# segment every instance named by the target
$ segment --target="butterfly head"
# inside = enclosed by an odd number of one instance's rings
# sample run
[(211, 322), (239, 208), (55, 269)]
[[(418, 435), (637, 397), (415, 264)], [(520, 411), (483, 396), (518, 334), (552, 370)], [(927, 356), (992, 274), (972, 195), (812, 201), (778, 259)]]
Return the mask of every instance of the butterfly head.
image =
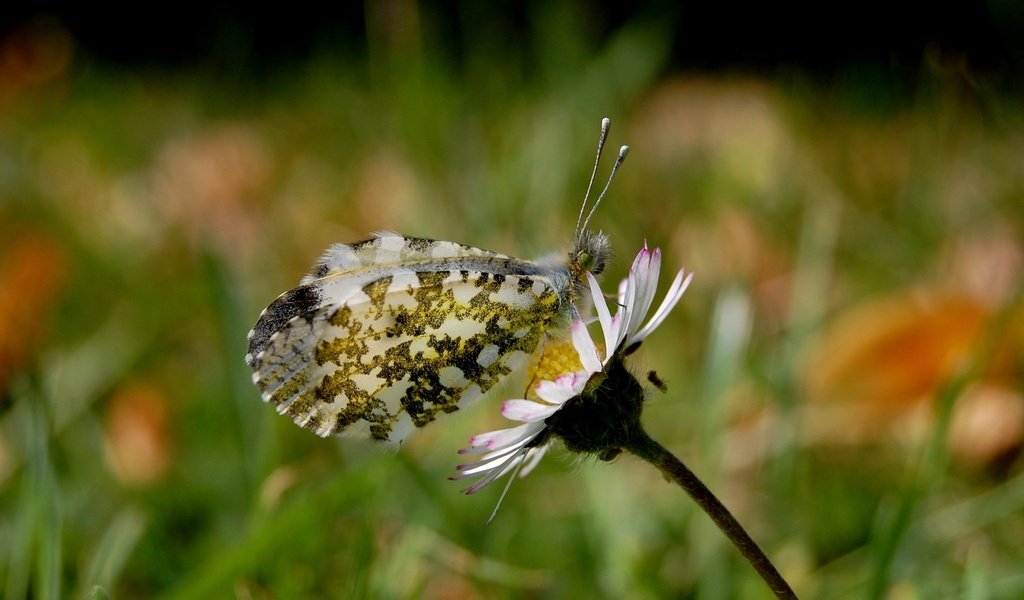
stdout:
[(569, 260), (577, 280), (585, 280), (585, 273), (590, 273), (594, 275), (600, 275), (604, 270), (611, 257), (611, 247), (607, 235), (602, 232), (595, 232), (591, 230), (585, 230), (578, 236), (570, 255)]

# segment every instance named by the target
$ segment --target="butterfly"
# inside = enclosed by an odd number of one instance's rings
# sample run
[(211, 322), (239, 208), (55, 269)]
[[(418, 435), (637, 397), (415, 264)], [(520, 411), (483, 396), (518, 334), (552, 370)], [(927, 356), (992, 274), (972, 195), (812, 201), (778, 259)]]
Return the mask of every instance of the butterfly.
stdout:
[(453, 242), (379, 233), (361, 242), (331, 246), (296, 287), (280, 295), (260, 315), (249, 335), (246, 361), (262, 397), (301, 426), (323, 437), (344, 432), (367, 433), (372, 439), (400, 443), (412, 431), (479, 398), (533, 356), (549, 331), (579, 314), (577, 303), (587, 285), (587, 273), (601, 274), (611, 254), (607, 236), (587, 227), (629, 149), (623, 145), (603, 190), (583, 220), (610, 124), (606, 117), (602, 122), (595, 164), (577, 222), (572, 247), (564, 260), (529, 261)]

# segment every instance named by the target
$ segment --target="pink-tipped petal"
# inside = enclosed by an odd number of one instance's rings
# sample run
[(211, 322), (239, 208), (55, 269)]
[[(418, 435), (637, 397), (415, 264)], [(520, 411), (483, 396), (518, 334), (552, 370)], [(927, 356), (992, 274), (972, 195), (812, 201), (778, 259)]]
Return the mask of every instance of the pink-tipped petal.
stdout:
[[(627, 278), (631, 281), (634, 286), (641, 284), (649, 278), (651, 269), (651, 264), (654, 253), (645, 246), (637, 255), (629, 270)], [(636, 305), (636, 295), (637, 290), (634, 290), (634, 296), (631, 302), (625, 305), (632, 310)]]
[(661, 257), (660, 249), (648, 250), (646, 246), (638, 254), (625, 282), (624, 291), (620, 286), (621, 301), (623, 305), (622, 311), (626, 315), (620, 342), (639, 329), (653, 299), (657, 286), (660, 269)]
[(684, 270), (680, 269), (673, 283), (661, 304), (648, 323), (636, 333), (630, 337), (629, 343), (631, 344), (644, 339), (665, 320), (665, 319), (682, 297), (689, 285), (693, 276), (692, 272), (684, 278)]
[(648, 248), (646, 242), (644, 246), (637, 254), (631, 267), (631, 271), (637, 271), (642, 272), (650, 262), (651, 256), (651, 252)]
[(529, 439), (536, 435), (539, 429), (528, 423), (517, 427), (479, 434), (470, 439), (470, 447), (459, 450), (460, 454), (469, 455), (486, 453), (505, 446), (515, 444), (523, 439)]
[(494, 440), (504, 438), (508, 433), (525, 427), (525, 425), (506, 429), (492, 431), (478, 434), (470, 438), (469, 443), (471, 448), (485, 448)]
[(535, 386), (535, 391), (540, 399), (553, 405), (555, 410), (562, 404), (578, 394), (582, 389), (585, 384), (588, 377), (588, 373), (579, 373), (563, 375), (559, 377), (554, 381), (543, 380)]
[(479, 474), (485, 471), (489, 471), (499, 467), (516, 455), (521, 452), (531, 439), (525, 439), (518, 443), (484, 455), (480, 460), (457, 465), (456, 470), (460, 471), (460, 475), (455, 476), (459, 479)]
[(462, 491), (468, 495), (475, 493), (496, 479), (507, 473), (522, 461), (524, 453), (519, 453), (512, 457), (505, 465), (500, 468), (496, 468), (467, 488)]
[(456, 468), (460, 473), (454, 477), (460, 479), (476, 475), (484, 472), (493, 470), (499, 467), (509, 460), (511, 456), (515, 455), (515, 451), (510, 453), (506, 453), (501, 456), (488, 460), (484, 460), (476, 462), (457, 465)]
[(660, 276), (661, 261), (661, 248), (655, 248), (652, 252), (645, 272), (638, 272), (637, 292), (632, 309), (635, 318), (631, 320), (629, 331), (634, 332), (639, 329), (640, 323), (649, 311), (655, 295)]

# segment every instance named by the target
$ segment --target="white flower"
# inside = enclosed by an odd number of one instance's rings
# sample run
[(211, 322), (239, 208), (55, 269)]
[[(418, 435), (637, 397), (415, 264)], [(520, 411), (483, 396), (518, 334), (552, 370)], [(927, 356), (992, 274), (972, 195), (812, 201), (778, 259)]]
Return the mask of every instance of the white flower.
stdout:
[(502, 413), (507, 419), (523, 422), (521, 426), (480, 434), (470, 439), (468, 448), (461, 450), (459, 454), (483, 454), (479, 460), (457, 466), (459, 474), (451, 479), (481, 476), (476, 482), (463, 491), (468, 494), (474, 493), (500, 477), (518, 468), (520, 477), (527, 475), (545, 454), (552, 441), (547, 434), (546, 420), (560, 410), (566, 402), (581, 394), (593, 375), (602, 371), (613, 357), (632, 352), (665, 318), (682, 296), (690, 282), (692, 273), (684, 277), (684, 269), (679, 271), (664, 300), (651, 318), (642, 325), (651, 305), (660, 274), (661, 249), (648, 250), (646, 244), (637, 256), (626, 279), (620, 282), (616, 314), (610, 315), (604, 296), (594, 276), (587, 273), (593, 302), (597, 312), (604, 339), (604, 358), (591, 337), (585, 322), (581, 320), (574, 321), (570, 328), (572, 343), (582, 365), (582, 370), (539, 382), (534, 389), (539, 401), (512, 398), (503, 404)]
[(588, 379), (588, 373), (580, 372), (560, 376), (554, 381), (540, 381), (534, 389), (542, 403), (524, 399), (507, 400), (502, 407), (502, 414), (507, 418), (525, 423), (517, 427), (480, 434), (470, 439), (468, 448), (460, 450), (460, 454), (485, 454), (479, 461), (456, 466), (461, 473), (452, 479), (458, 479), (483, 474), (481, 478), (463, 492), (471, 494), (525, 462), (520, 471), (521, 476), (528, 474), (548, 449), (549, 442), (530, 445), (545, 430), (544, 420), (559, 410), (564, 403), (581, 392)]

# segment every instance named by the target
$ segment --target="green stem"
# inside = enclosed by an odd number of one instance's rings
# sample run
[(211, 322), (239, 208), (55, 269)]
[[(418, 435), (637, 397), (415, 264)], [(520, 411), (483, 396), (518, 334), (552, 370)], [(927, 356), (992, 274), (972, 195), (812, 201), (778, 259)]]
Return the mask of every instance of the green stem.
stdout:
[(763, 551), (731, 513), (721, 502), (686, 465), (640, 429), (638, 435), (634, 435), (625, 449), (656, 467), (663, 473), (681, 486), (706, 513), (754, 568), (778, 598), (796, 600), (797, 596)]

